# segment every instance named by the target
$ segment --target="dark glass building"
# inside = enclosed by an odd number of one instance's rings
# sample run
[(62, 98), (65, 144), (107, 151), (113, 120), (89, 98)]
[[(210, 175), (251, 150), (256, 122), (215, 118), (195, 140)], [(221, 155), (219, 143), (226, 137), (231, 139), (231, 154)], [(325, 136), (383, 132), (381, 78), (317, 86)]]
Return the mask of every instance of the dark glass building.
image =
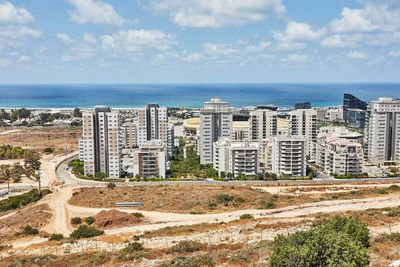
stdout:
[(365, 122), (367, 106), (367, 103), (354, 96), (350, 94), (344, 94), (343, 105), (343, 116), (344, 120), (348, 123), (350, 127), (354, 127), (364, 129), (365, 127)]
[(299, 109), (311, 109), (311, 103), (309, 102), (299, 102), (295, 104), (295, 108), (296, 110)]

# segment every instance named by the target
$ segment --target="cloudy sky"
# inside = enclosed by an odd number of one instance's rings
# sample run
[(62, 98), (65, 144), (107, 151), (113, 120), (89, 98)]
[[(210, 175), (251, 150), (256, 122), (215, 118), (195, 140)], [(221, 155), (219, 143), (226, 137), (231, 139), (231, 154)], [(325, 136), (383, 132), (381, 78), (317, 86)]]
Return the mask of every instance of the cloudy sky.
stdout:
[(192, 83), (303, 82), (400, 82), (400, 0), (192, 0), (0, 0), (0, 83)]

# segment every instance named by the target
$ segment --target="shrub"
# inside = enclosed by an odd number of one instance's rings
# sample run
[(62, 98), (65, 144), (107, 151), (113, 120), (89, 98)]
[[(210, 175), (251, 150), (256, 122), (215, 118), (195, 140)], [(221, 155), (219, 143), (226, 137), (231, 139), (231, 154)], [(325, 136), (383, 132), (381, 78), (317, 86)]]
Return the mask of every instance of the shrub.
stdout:
[(394, 233), (390, 234), (390, 235), (385, 233), (381, 234), (377, 237), (375, 238), (375, 242), (382, 242), (388, 240), (396, 242), (400, 242), (400, 233), (396, 233), (398, 232)]
[(380, 194), (387, 194), (388, 192), (384, 189), (379, 189), (378, 192)]
[(49, 241), (58, 241), (64, 238), (63, 234), (58, 234), (54, 233), (49, 237)]
[(86, 226), (88, 225), (81, 225), (79, 228), (70, 234), (70, 237), (75, 239), (84, 238), (89, 238), (97, 236), (104, 234), (104, 231), (96, 229), (97, 228)]
[(235, 198), (235, 202), (240, 203), (244, 203), (245, 201), (246, 200), (240, 197), (236, 199)]
[(261, 200), (259, 203), (260, 206), (259, 209), (273, 209), (277, 206), (272, 202), (266, 202), (265, 200)]
[(273, 250), (269, 263), (271, 267), (280, 266), (365, 266), (369, 266), (369, 234), (367, 225), (363, 223), (356, 217), (345, 217), (337, 215), (331, 220), (314, 227), (306, 231), (298, 231), (295, 233), (287, 236), (279, 235), (274, 240)]
[(229, 202), (233, 200), (233, 197), (226, 194), (221, 194), (217, 196), (217, 198), (218, 202), (222, 203), (226, 202), (225, 203)]
[(145, 216), (141, 213), (139, 212), (135, 212), (131, 214), (137, 218), (142, 218)]
[(215, 203), (209, 203), (208, 206), (209, 209), (213, 209), (218, 205)]
[(0, 251), (1, 251), (7, 248), (10, 248), (12, 246), (6, 245), (1, 245), (0, 243)]
[(81, 218), (79, 217), (75, 217), (71, 218), (71, 224), (76, 225), (83, 223), (82, 222)]
[(180, 242), (169, 249), (168, 252), (169, 253), (180, 252), (178, 253), (187, 252), (191, 252), (198, 251), (202, 245), (202, 244), (196, 241), (188, 240), (184, 240), (186, 241), (180, 241)]
[(87, 217), (85, 220), (85, 222), (89, 225), (93, 224), (96, 220), (94, 217), (90, 216), (91, 217)]
[(31, 227), (33, 226), (27, 225), (23, 228), (22, 232), (21, 232), (18, 234), (25, 235), (37, 235), (39, 233), (38, 229)]
[(45, 148), (43, 151), (46, 153), (53, 153), (53, 149), (49, 147)]
[(240, 216), (241, 221), (242, 220), (249, 219), (254, 219), (254, 217), (252, 215), (248, 214), (244, 214)]
[(111, 182), (112, 183), (108, 183), (107, 186), (109, 188), (113, 190), (116, 186), (116, 184)]
[(398, 191), (400, 190), (400, 187), (397, 185), (392, 185), (388, 187), (387, 190)]
[(132, 242), (134, 243), (131, 243), (125, 248), (121, 250), (121, 252), (126, 253), (131, 253), (137, 251), (143, 250), (143, 246), (142, 244), (137, 242)]

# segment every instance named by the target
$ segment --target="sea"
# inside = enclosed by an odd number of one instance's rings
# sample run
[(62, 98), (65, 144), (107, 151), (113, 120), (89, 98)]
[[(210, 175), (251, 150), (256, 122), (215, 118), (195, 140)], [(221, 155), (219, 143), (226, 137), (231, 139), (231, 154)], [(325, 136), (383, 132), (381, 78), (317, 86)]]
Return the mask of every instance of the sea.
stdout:
[(25, 85), (0, 85), (0, 108), (72, 108), (76, 107), (87, 108), (102, 105), (118, 108), (140, 107), (150, 103), (157, 103), (161, 106), (195, 108), (202, 107), (203, 102), (215, 97), (227, 102), (233, 107), (254, 106), (261, 104), (273, 104), (279, 107), (292, 107), (298, 101), (310, 101), (313, 107), (320, 107), (341, 105), (343, 101), (343, 93), (350, 93), (365, 101), (375, 100), (383, 96), (395, 98), (400, 98), (400, 83), (352, 83), (350, 84), (101, 84)]

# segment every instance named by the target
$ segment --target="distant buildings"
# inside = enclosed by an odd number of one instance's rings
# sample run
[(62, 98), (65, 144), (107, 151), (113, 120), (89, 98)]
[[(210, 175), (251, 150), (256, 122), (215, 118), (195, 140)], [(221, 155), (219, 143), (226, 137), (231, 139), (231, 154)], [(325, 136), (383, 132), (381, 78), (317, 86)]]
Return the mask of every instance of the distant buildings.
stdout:
[(287, 177), (306, 177), (306, 136), (283, 136), (281, 137), (276, 137), (272, 138), (272, 172), (278, 176)]
[(365, 121), (366, 117), (367, 103), (350, 94), (344, 94), (343, 105), (343, 119), (348, 123), (350, 127), (354, 127), (362, 129), (366, 128), (365, 127)]
[(213, 150), (213, 167), (217, 170), (219, 174), (231, 172), (235, 178), (240, 175), (249, 176), (254, 176), (258, 174), (259, 170), (259, 144), (256, 142), (242, 141), (244, 142), (236, 141), (231, 141), (227, 138), (221, 138), (220, 140), (214, 143)]
[(205, 102), (200, 114), (200, 126), (198, 135), (199, 141), (198, 149), (200, 156), (200, 162), (203, 164), (209, 163), (213, 163), (213, 144), (218, 141), (220, 137), (232, 138), (232, 113), (229, 111), (227, 102), (223, 102), (217, 98), (212, 98), (210, 102)]
[(352, 132), (343, 127), (322, 127), (318, 136), (316, 151), (316, 164), (326, 170), (330, 174), (335, 174), (340, 176), (344, 176), (350, 173), (354, 175), (360, 175), (363, 171), (363, 150), (361, 140), (362, 142), (362, 134), (356, 132)]
[(289, 124), (288, 128), (289, 130), (289, 135), (296, 136), (302, 136), (306, 137), (306, 154), (311, 158), (315, 157), (315, 145), (317, 134), (317, 121), (316, 117), (317, 115), (317, 111), (312, 109), (300, 109), (294, 110), (289, 112)]
[(134, 177), (138, 175), (141, 177), (149, 177), (166, 178), (167, 160), (167, 156), (165, 143), (161, 140), (152, 140), (144, 143), (139, 148), (133, 149), (124, 149), (122, 159), (122, 169), (125, 173)]
[(297, 103), (296, 103), (294, 107), (295, 107), (296, 111), (298, 109), (311, 109), (311, 103), (309, 102), (299, 102)]
[(167, 107), (161, 107), (157, 104), (148, 104), (147, 107), (139, 108), (138, 110), (137, 133), (137, 145), (140, 146), (148, 141), (160, 139), (166, 144), (169, 154), (172, 153), (173, 147), (173, 125), (168, 125)]
[(366, 115), (366, 127), (365, 132), (366, 154), (367, 158), (371, 163), (376, 164), (394, 165), (400, 163), (400, 100), (393, 100), (392, 98), (382, 97), (375, 101), (368, 102), (369, 103)]
[(83, 128), (82, 136), (79, 142), (81, 158), (84, 162), (84, 175), (93, 177), (97, 176), (99, 172), (103, 172), (108, 177), (120, 177), (120, 139), (119, 130), (120, 126), (119, 113), (111, 110), (109, 107), (103, 106), (96, 106), (92, 112), (85, 112), (82, 114)]
[(258, 110), (250, 112), (250, 140), (256, 141), (277, 135), (277, 131), (278, 127), (277, 120), (278, 119), (276, 111), (272, 111), (268, 109)]

